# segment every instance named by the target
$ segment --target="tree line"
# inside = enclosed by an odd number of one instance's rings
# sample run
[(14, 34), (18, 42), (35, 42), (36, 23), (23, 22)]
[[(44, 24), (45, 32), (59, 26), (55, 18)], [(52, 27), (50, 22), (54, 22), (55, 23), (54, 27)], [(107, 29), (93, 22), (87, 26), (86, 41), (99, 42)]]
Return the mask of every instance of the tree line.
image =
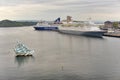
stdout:
[(12, 27), (25, 26), (30, 26), (38, 24), (36, 23), (38, 22), (34, 22), (30, 21), (32, 22), (24, 21), (15, 21), (7, 20), (3, 20), (1, 21), (0, 22), (0, 27)]

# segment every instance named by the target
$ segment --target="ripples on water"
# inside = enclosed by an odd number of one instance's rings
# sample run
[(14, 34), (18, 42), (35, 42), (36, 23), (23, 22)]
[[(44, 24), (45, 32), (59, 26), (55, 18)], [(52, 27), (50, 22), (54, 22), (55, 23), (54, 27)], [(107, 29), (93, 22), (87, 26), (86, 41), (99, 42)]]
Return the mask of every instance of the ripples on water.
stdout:
[[(61, 34), (56, 32), (48, 31), (36, 31), (31, 27), (14, 27), (12, 28), (0, 28), (0, 65), (1, 63), (0, 70), (0, 80), (120, 80), (120, 52), (119, 54), (120, 46), (120, 39), (118, 38), (105, 37), (103, 38), (96, 38), (80, 36)], [(14, 52), (13, 49), (16, 44), (17, 41), (21, 41), (31, 49), (35, 50), (35, 54), (33, 56), (25, 57), (16, 57)]]

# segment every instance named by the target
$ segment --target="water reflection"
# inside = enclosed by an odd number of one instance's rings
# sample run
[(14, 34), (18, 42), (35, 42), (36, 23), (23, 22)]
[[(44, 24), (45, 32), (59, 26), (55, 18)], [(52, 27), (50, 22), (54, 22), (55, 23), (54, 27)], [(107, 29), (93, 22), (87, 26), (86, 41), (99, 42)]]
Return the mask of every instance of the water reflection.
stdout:
[(33, 61), (35, 59), (34, 56), (16, 56), (15, 59), (15, 64), (17, 62), (19, 67), (29, 62), (29, 61)]
[(91, 36), (85, 35), (79, 35), (69, 34), (61, 33), (61, 35), (71, 36), (75, 36), (88, 38), (100, 39), (104, 39), (103, 35), (102, 37)]
[[(120, 39), (116, 38), (105, 37), (101, 38), (90, 37), (80, 36), (69, 35), (65, 34), (60, 34), (55, 32), (51, 32), (45, 31), (47, 32), (39, 31), (34, 31), (33, 28), (28, 27), (22, 28), (12, 28), (0, 29), (0, 32), (2, 32), (5, 34), (0, 35), (0, 60), (2, 65), (0, 67), (0, 72), (1, 72), (0, 76), (0, 80), (51, 80), (120, 80)], [(10, 54), (9, 55), (7, 50), (11, 50), (12, 46), (13, 48), (13, 43), (17, 41), (15, 40), (20, 40), (26, 43), (27, 44), (36, 51), (34, 57), (33, 56), (29, 56), (25, 57), (24, 56), (20, 57), (14, 57), (14, 56)], [(32, 36), (28, 36), (28, 34), (30, 35)], [(8, 32), (11, 31), (12, 33)], [(11, 62), (15, 61), (14, 62), (14, 63)]]
[(41, 75), (34, 77), (28, 77), (27, 80), (35, 80), (33, 79), (38, 80), (110, 80), (110, 78), (109, 77), (99, 76), (92, 76), (84, 75), (80, 75), (69, 73), (50, 73), (52, 74)]

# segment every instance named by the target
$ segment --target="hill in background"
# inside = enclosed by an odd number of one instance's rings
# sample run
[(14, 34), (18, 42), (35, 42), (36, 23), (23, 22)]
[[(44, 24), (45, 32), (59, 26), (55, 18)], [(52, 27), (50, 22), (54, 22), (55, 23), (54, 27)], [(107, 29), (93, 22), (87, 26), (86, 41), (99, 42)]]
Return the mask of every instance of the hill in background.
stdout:
[(36, 24), (38, 22), (34, 22), (22, 21), (15, 21), (7, 20), (4, 20), (0, 21), (0, 27), (12, 27), (25, 26), (31, 26)]

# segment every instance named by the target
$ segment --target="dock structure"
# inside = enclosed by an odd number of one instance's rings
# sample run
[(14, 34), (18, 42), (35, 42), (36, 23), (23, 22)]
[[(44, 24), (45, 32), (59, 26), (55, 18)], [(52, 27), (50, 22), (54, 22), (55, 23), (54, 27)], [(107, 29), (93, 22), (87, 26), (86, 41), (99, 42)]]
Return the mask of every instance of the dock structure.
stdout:
[(120, 31), (118, 32), (112, 32), (104, 33), (104, 36), (115, 37), (116, 37), (120, 38)]

